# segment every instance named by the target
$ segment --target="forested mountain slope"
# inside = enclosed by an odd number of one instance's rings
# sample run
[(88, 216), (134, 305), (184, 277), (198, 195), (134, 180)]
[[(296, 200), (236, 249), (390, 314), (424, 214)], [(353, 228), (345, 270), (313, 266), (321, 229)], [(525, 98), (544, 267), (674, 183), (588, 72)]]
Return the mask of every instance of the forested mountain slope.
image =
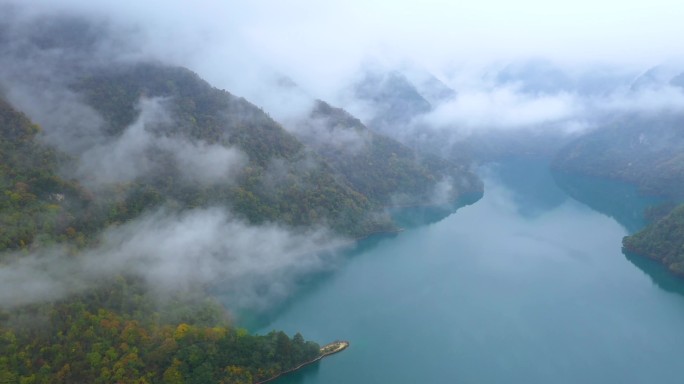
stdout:
[(640, 115), (624, 116), (608, 126), (598, 128), (592, 132), (578, 138), (560, 150), (553, 163), (553, 167), (559, 171), (612, 178), (636, 184), (643, 193), (679, 198), (684, 197), (684, 115), (680, 113), (666, 112), (656, 115)]
[(386, 133), (391, 133), (399, 126), (407, 124), (415, 117), (431, 111), (432, 105), (419, 92), (415, 85), (410, 82), (405, 75), (398, 71), (366, 71), (357, 83), (353, 84), (353, 91), (354, 97), (368, 105), (373, 111), (373, 118), (367, 123), (374, 129)]
[(300, 333), (291, 338), (281, 332), (272, 332), (264, 336), (250, 335), (247, 331), (231, 326), (221, 307), (209, 300), (175, 298), (175, 305), (159, 312), (157, 303), (139, 281), (119, 277), (92, 291), (47, 305), (37, 305), (16, 309), (12, 314), (0, 312), (0, 378), (1, 383), (103, 383), (121, 382), (132, 383), (238, 383), (249, 384), (267, 379), (320, 355), (318, 344), (304, 341)]
[[(172, 305), (161, 306), (144, 282), (133, 275), (118, 275), (114, 272), (86, 293), (77, 293), (55, 302), (46, 302), (9, 308), (0, 307), (0, 383), (109, 382), (213, 382), (250, 383), (268, 378), (319, 355), (319, 347), (297, 335), (291, 339), (281, 332), (262, 336), (253, 336), (232, 327), (224, 312), (210, 300), (198, 300), (193, 296), (175, 296)], [(77, 183), (64, 180), (57, 173), (58, 164), (67, 157), (37, 142), (35, 136), (41, 129), (0, 98), (0, 181), (3, 192), (0, 198), (0, 266), (5, 266), (28, 255), (6, 252), (16, 249), (26, 252), (60, 243), (72, 248), (72, 260), (81, 257), (79, 250), (98, 241), (94, 234), (115, 219), (104, 214), (107, 202), (95, 205), (92, 195)], [(2, 292), (3, 303), (9, 295), (22, 293)], [(38, 274), (33, 277), (38, 285), (43, 277)]]
[(83, 238), (74, 227), (78, 227), (75, 210), (80, 210), (87, 200), (78, 185), (60, 178), (57, 173), (60, 155), (54, 150), (35, 141), (35, 136), (40, 132), (40, 127), (34, 124), (23, 114), (17, 111), (4, 100), (0, 98), (0, 187), (3, 191), (0, 195), (0, 251), (25, 248), (35, 242), (49, 243), (57, 241), (75, 240), (82, 242)]
[(673, 210), (666, 216), (653, 223), (643, 230), (635, 234), (628, 236), (623, 239), (623, 246), (627, 251), (659, 261), (663, 264), (672, 272), (684, 277), (684, 205), (680, 205)]
[(309, 151), (293, 136), (287, 132), (264, 112), (245, 100), (213, 87), (186, 69), (145, 63), (96, 71), (78, 80), (72, 87), (85, 101), (105, 117), (108, 138), (120, 137), (140, 115), (139, 102), (140, 98), (157, 98), (163, 105), (165, 116), (147, 124), (145, 128), (153, 138), (161, 140), (173, 138), (200, 148), (213, 147), (239, 150), (246, 157), (232, 178), (225, 178), (219, 174), (216, 180), (187, 180), (181, 177), (183, 163), (172, 153), (176, 148), (159, 148), (148, 156), (154, 156), (155, 170), (135, 180), (139, 186), (150, 187), (162, 195), (192, 206), (200, 206), (212, 203), (227, 204), (236, 212), (242, 214), (252, 222), (278, 221), (288, 225), (302, 226), (313, 225), (324, 219), (334, 229), (346, 235), (359, 236), (385, 228), (390, 228), (389, 223), (372, 219), (369, 213), (377, 209), (366, 197), (335, 176), (333, 170), (315, 154)]
[(419, 155), (410, 148), (387, 136), (371, 131), (361, 121), (342, 109), (335, 108), (322, 101), (317, 101), (308, 119), (301, 122), (295, 133), (303, 142), (311, 147), (330, 164), (333, 169), (343, 175), (355, 189), (375, 203), (385, 206), (394, 206), (444, 204), (453, 203), (462, 197), (481, 195), (483, 188), (481, 181), (464, 167), (430, 154)]
[(130, 49), (128, 35), (112, 33), (111, 26), (64, 15), (23, 20), (11, 17), (0, 22), (0, 283), (0, 383), (92, 382), (254, 383), (301, 364), (320, 354), (317, 344), (279, 332), (257, 337), (235, 327), (226, 311), (211, 297), (260, 309), (290, 295), (303, 275), (324, 270), (336, 247), (376, 232), (397, 230), (386, 209), (391, 206), (453, 202), (467, 194), (482, 195), (482, 182), (464, 168), (431, 156), (420, 157), (403, 145), (372, 132), (345, 112), (320, 103), (307, 121), (323, 124), (323, 129), (369, 138), (357, 153), (332, 142), (322, 145), (309, 135), (303, 143), (257, 106), (226, 91), (215, 88), (188, 69), (119, 52)]

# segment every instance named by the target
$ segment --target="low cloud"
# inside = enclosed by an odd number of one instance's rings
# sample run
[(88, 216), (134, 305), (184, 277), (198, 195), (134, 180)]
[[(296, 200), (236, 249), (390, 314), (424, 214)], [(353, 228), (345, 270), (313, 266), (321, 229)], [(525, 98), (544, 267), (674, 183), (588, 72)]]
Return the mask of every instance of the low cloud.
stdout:
[(199, 141), (195, 142), (183, 137), (170, 137), (154, 134), (154, 128), (159, 125), (171, 124), (172, 120), (163, 104), (169, 100), (161, 98), (141, 99), (139, 106), (140, 114), (137, 120), (123, 131), (121, 135), (105, 143), (92, 147), (82, 154), (77, 174), (88, 185), (95, 186), (111, 183), (127, 182), (148, 175), (161, 167), (168, 167), (168, 164), (160, 164), (160, 158), (170, 159), (185, 180), (203, 184), (228, 183), (247, 162), (246, 156), (238, 149)]
[(295, 231), (275, 224), (251, 225), (235, 217), (220, 207), (178, 212), (160, 210), (104, 232), (98, 246), (73, 256), (65, 249), (53, 248), (14, 258), (6, 254), (4, 263), (0, 264), (0, 308), (10, 308), (21, 305), (59, 299), (95, 286), (101, 281), (121, 273), (143, 276), (153, 290), (161, 294), (183, 291), (195, 287), (213, 286), (228, 303), (230, 308), (264, 309), (284, 299), (296, 289), (298, 280), (304, 275), (334, 268), (340, 248), (347, 242), (323, 228)]
[(558, 134), (574, 134), (596, 128), (618, 115), (629, 114), (655, 115), (684, 110), (684, 90), (680, 87), (670, 85), (667, 81), (634, 89), (628, 81), (611, 85), (600, 92), (585, 95), (579, 88), (553, 92), (536, 92), (522, 91), (523, 83), (508, 85), (492, 84), (490, 80), (481, 77), (479, 83), (471, 78), (467, 88), (461, 88), (454, 99), (434, 106), (433, 111), (419, 117), (414, 122), (413, 127), (406, 127), (402, 129), (416, 135), (428, 131), (454, 134), (465, 136), (476, 133), (489, 133), (538, 130)]
[(6, 97), (18, 109), (30, 116), (31, 120), (37, 123), (43, 128), (40, 139), (45, 142), (73, 156), (77, 156), (95, 146), (103, 145), (107, 139), (102, 130), (105, 121), (94, 109), (84, 104), (76, 94), (57, 84), (48, 85), (39, 90), (39, 85), (28, 82), (23, 84), (15, 83), (10, 85)]
[(333, 121), (333, 119), (322, 117), (312, 117), (308, 119), (301, 119), (294, 122), (285, 124), (288, 130), (297, 136), (302, 142), (315, 148), (320, 151), (332, 151), (344, 153), (346, 155), (352, 155), (366, 148), (370, 143), (372, 136), (370, 132), (361, 130)]
[(646, 88), (635, 91), (617, 91), (604, 98), (600, 98), (591, 100), (592, 105), (595, 109), (613, 112), (631, 112), (651, 114), (656, 114), (671, 111), (680, 111), (684, 110), (684, 92), (681, 88), (668, 85), (660, 85), (662, 86)]
[(445, 177), (445, 178), (436, 183), (431, 194), (430, 203), (436, 205), (441, 205), (446, 204), (453, 203), (453, 197), (458, 195), (457, 187), (451, 177)]
[(481, 129), (503, 129), (525, 127), (554, 123), (570, 119), (580, 114), (581, 104), (572, 94), (562, 93), (554, 95), (542, 95), (536, 96), (519, 93), (513, 88), (507, 87), (502, 87), (487, 91), (478, 90), (461, 92), (454, 100), (440, 105), (432, 112), (423, 118), (423, 122), (435, 127), (454, 126), (467, 130)]

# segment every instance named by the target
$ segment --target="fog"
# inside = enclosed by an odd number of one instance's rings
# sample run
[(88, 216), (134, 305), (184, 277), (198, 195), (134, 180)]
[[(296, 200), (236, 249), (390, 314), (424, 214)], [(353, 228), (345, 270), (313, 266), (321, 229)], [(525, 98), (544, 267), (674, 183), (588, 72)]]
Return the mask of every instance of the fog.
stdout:
[[(149, 176), (151, 172), (160, 171), (159, 167), (172, 166), (180, 171), (182, 177), (185, 181), (204, 185), (219, 184), (228, 185), (247, 161), (246, 156), (239, 149), (220, 145), (211, 145), (201, 142), (194, 142), (183, 138), (154, 135), (152, 126), (172, 123), (172, 118), (164, 105), (164, 98), (140, 99), (138, 109), (140, 114), (137, 120), (123, 131), (121, 135), (101, 144), (90, 147), (81, 154), (77, 174), (78, 178), (91, 187), (96, 187), (114, 183), (132, 182), (141, 177)], [(161, 163), (157, 158), (164, 155), (170, 157), (172, 161)]]
[(572, 95), (565, 93), (555, 95), (533, 96), (517, 93), (515, 89), (503, 87), (488, 91), (482, 90), (475, 90), (461, 93), (457, 100), (439, 106), (423, 120), (430, 126), (455, 125), (469, 130), (481, 128), (492, 129), (536, 125), (566, 120), (578, 115), (579, 103)]
[[(319, 98), (352, 111), (361, 118), (372, 117), (373, 111), (344, 92), (370, 66), (388, 71), (399, 69), (406, 73), (417, 70), (432, 74), (460, 95), (445, 106), (434, 103), (434, 113), (425, 119), (430, 125), (459, 126), (465, 129), (526, 127), (561, 121), (571, 130), (586, 126), (587, 115), (606, 105), (611, 109), (637, 104), (644, 108), (640, 100), (652, 96), (624, 94), (632, 80), (652, 67), (666, 63), (682, 72), (684, 57), (679, 47), (680, 21), (684, 13), (684, 5), (667, 0), (646, 4), (635, 1), (574, 2), (570, 4), (551, 4), (530, 0), (514, 3), (496, 0), (465, 4), (436, 0), (418, 4), (406, 1), (372, 3), (299, 0), (285, 4), (257, 1), (247, 3), (207, 0), (190, 4), (178, 1), (103, 2), (31, 0), (19, 2), (4, 1), (19, 7), (18, 15), (70, 13), (103, 20), (102, 25), (114, 32), (104, 47), (117, 49), (117, 59), (154, 59), (189, 67), (211, 83), (254, 102), (280, 120), (308, 112), (312, 99)], [(525, 84), (559, 81), (553, 78), (535, 79), (539, 72), (513, 74), (519, 78), (503, 82), (495, 77), (503, 71), (536, 60), (546, 62), (576, 83), (555, 92), (529, 92)], [(613, 82), (598, 87), (603, 97), (586, 98), (580, 80), (590, 80), (594, 84)], [(278, 85), (283, 75), (297, 84), (296, 90)], [(601, 76), (590, 79), (597, 71), (603, 71)]]
[(438, 105), (431, 112), (417, 119), (423, 129), (433, 129), (448, 128), (457, 130), (459, 134), (466, 135), (475, 132), (507, 130), (522, 128), (558, 129), (562, 132), (573, 133), (594, 128), (608, 116), (623, 113), (638, 113), (654, 115), (661, 113), (682, 110), (684, 106), (684, 92), (682, 88), (673, 86), (668, 83), (652, 85), (653, 87), (634, 90), (629, 87), (631, 81), (619, 87), (607, 89), (605, 93), (593, 95), (582, 94), (575, 91), (560, 91), (552, 93), (538, 93), (532, 94), (520, 90), (519, 86), (488, 86), (484, 84), (470, 88), (461, 88), (458, 98)]
[(125, 224), (106, 230), (101, 236), (100, 245), (76, 255), (63, 248), (49, 248), (36, 251), (29, 255), (5, 255), (5, 261), (0, 269), (0, 308), (7, 308), (62, 298), (94, 287), (119, 273), (125, 273), (143, 277), (153, 291), (162, 297), (200, 287), (213, 287), (226, 298), (231, 309), (263, 310), (282, 301), (295, 290), (301, 276), (333, 269), (342, 246), (348, 243), (323, 228), (304, 230), (293, 230), (275, 224), (251, 225), (232, 215), (221, 207), (177, 212), (167, 209), (157, 210)]
[(528, 0), (513, 3), (495, 0), (464, 4), (440, 0), (432, 0), (418, 4), (409, 1), (365, 3), (354, 1), (336, 1), (321, 3), (310, 0), (301, 0), (280, 4), (261, 0), (247, 3), (230, 1), (205, 0), (191, 4), (179, 1), (109, 2), (66, 1), (30, 0), (18, 2), (4, 1), (24, 5), (33, 12), (66, 11), (107, 18), (121, 29), (138, 32), (134, 53), (143, 56), (157, 57), (190, 67), (214, 84), (251, 99), (261, 95), (254, 94), (265, 73), (278, 72), (286, 75), (318, 97), (329, 100), (356, 72), (360, 63), (370, 58), (395, 65), (408, 59), (438, 75), (460, 67), (478, 67), (524, 59), (545, 58), (569, 68), (584, 68), (596, 65), (614, 65), (639, 71), (667, 61), (681, 62), (683, 58), (678, 42), (684, 5), (670, 0), (658, 0), (647, 4), (636, 1), (578, 1), (566, 4), (554, 4)]
[(372, 138), (371, 132), (349, 125), (344, 122), (335, 121), (328, 116), (320, 116), (315, 113), (309, 114), (304, 118), (301, 114), (298, 119), (286, 120), (284, 125), (289, 131), (293, 133), (304, 143), (319, 151), (324, 151), (334, 153), (342, 152), (346, 155), (353, 155), (365, 149), (371, 144)]

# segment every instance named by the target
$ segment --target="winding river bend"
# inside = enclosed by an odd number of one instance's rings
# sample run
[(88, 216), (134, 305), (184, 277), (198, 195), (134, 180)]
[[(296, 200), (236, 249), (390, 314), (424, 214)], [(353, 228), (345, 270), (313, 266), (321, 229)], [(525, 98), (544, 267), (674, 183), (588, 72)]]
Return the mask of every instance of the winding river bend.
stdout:
[[(627, 258), (621, 251), (621, 238), (639, 225), (639, 216), (632, 213), (635, 195), (627, 186), (604, 182), (596, 186), (585, 180), (580, 191), (572, 190), (573, 198), (558, 187), (544, 165), (521, 161), (513, 161), (483, 170), (486, 191), (483, 199), (437, 222), (409, 229), (392, 238), (383, 239), (349, 259), (340, 269), (303, 292), (258, 332), (281, 328), (291, 335), (299, 331), (312, 340), (350, 339), (351, 347), (345, 352), (276, 381), (280, 384), (346, 383), (684, 383), (684, 285), (656, 265), (638, 258)], [(604, 198), (611, 196), (609, 209), (602, 209)], [(621, 198), (629, 201), (621, 209)]]

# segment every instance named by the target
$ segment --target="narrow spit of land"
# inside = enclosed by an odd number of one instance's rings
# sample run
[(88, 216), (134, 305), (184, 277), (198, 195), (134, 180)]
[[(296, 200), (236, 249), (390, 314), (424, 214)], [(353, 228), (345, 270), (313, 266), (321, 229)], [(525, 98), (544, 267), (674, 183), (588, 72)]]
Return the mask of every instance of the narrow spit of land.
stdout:
[(334, 342), (327, 344), (320, 348), (320, 352), (319, 356), (309, 361), (303, 363), (289, 370), (282, 372), (275, 376), (265, 380), (257, 382), (253, 384), (259, 384), (268, 383), (273, 381), (285, 375), (296, 371), (306, 366), (317, 362), (326, 357), (339, 352), (340, 352), (350, 346), (348, 341), (334, 341)]

